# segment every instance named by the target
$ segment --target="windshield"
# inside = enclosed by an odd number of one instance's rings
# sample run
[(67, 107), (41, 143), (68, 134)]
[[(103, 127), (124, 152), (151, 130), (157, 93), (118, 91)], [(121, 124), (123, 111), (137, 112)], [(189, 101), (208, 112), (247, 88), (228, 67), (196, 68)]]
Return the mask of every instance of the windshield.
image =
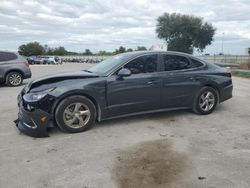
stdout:
[(128, 59), (128, 58), (132, 56), (128, 54), (121, 54), (114, 56), (107, 59), (90, 68), (89, 70), (88, 68), (88, 71), (100, 74), (105, 75), (108, 73), (114, 68), (118, 66)]

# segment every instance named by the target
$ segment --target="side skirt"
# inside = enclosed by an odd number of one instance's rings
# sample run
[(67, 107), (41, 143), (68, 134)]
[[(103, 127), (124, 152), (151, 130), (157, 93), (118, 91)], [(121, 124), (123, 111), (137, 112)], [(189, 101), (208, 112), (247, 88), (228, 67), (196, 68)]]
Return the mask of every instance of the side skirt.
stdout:
[(190, 109), (189, 107), (179, 107), (175, 108), (169, 108), (161, 109), (146, 111), (139, 112), (126, 114), (117, 116), (115, 116), (104, 118), (100, 120), (98, 120), (99, 122), (107, 120), (116, 119), (125, 117), (132, 116), (147, 114), (151, 114), (161, 112), (173, 111), (177, 110), (181, 110)]

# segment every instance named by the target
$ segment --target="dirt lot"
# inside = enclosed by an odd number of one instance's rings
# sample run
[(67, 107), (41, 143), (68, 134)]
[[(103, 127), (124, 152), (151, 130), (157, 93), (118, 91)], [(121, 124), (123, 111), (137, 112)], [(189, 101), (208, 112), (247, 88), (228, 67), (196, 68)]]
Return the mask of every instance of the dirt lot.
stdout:
[[(213, 114), (206, 116), (200, 116), (187, 111), (170, 112), (126, 118), (102, 122), (89, 131), (77, 134), (65, 134), (56, 129), (50, 132), (50, 138), (35, 139), (19, 133), (13, 122), (17, 116), (16, 97), (21, 88), (0, 87), (0, 187), (10, 188), (45, 187), (110, 187), (181, 187), (205, 187), (209, 188), (236, 187), (241, 188), (250, 186), (250, 79), (233, 78), (234, 86), (234, 98), (218, 106)], [(32, 66), (33, 78), (52, 73), (83, 68), (86, 64), (67, 64), (55, 66)]]

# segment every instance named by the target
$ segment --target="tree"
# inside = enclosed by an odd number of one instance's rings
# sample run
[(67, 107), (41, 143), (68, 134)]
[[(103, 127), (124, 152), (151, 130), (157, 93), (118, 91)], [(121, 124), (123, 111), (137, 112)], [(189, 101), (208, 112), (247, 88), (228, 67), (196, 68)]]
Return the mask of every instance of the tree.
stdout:
[(53, 55), (60, 55), (58, 56), (66, 55), (67, 54), (67, 50), (63, 47), (61, 46), (59, 47), (54, 49), (53, 51)]
[(20, 46), (19, 45), (18, 52), (22, 55), (26, 56), (37, 55), (43, 55), (45, 53), (45, 49), (44, 48), (40, 43), (36, 42), (29, 42), (31, 43), (24, 44)]
[(54, 49), (49, 47), (46, 52), (46, 55), (54, 55)]
[(93, 53), (89, 50), (91, 49), (85, 49), (85, 53), (84, 51), (83, 55), (88, 55), (86, 56), (93, 55)]
[(50, 47), (46, 44), (44, 46), (44, 54), (47, 55), (54, 55), (54, 49)]
[(96, 53), (96, 55), (104, 56), (108, 56), (112, 55), (112, 52), (102, 51), (98, 51), (100, 52)]
[(134, 51), (146, 51), (148, 49), (146, 47), (142, 46), (137, 46), (137, 49)]
[(216, 29), (210, 24), (206, 22), (204, 24), (202, 18), (189, 15), (184, 15), (173, 13), (174, 14), (165, 13), (157, 19), (156, 31), (157, 35), (160, 39), (165, 39), (168, 44), (168, 50), (172, 51), (176, 51), (188, 53), (192, 54), (194, 49), (195, 48), (202, 53), (206, 46), (211, 44)]
[(117, 48), (114, 53), (115, 54), (123, 53), (126, 52), (126, 48), (122, 46), (120, 46), (118, 50)]
[(128, 52), (132, 52), (134, 50), (131, 48), (129, 48), (125, 51)]

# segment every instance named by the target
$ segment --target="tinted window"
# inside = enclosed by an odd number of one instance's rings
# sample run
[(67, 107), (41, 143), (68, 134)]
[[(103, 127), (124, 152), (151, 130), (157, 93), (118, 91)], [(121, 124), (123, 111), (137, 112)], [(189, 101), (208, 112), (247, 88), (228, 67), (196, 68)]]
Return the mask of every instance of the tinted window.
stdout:
[(17, 59), (17, 55), (13, 53), (7, 52), (0, 52), (0, 62), (3, 61), (9, 61)]
[(204, 64), (199, 61), (195, 59), (191, 59), (191, 67), (194, 68), (204, 66), (202, 65)]
[(123, 67), (129, 69), (132, 73), (133, 74), (145, 73), (156, 72), (157, 70), (157, 56), (156, 54), (154, 55), (145, 55), (137, 58), (133, 60)]
[(191, 68), (191, 65), (189, 61), (186, 57), (174, 55), (168, 55), (164, 54), (163, 57), (164, 70), (167, 71), (180, 70), (187, 69)]

